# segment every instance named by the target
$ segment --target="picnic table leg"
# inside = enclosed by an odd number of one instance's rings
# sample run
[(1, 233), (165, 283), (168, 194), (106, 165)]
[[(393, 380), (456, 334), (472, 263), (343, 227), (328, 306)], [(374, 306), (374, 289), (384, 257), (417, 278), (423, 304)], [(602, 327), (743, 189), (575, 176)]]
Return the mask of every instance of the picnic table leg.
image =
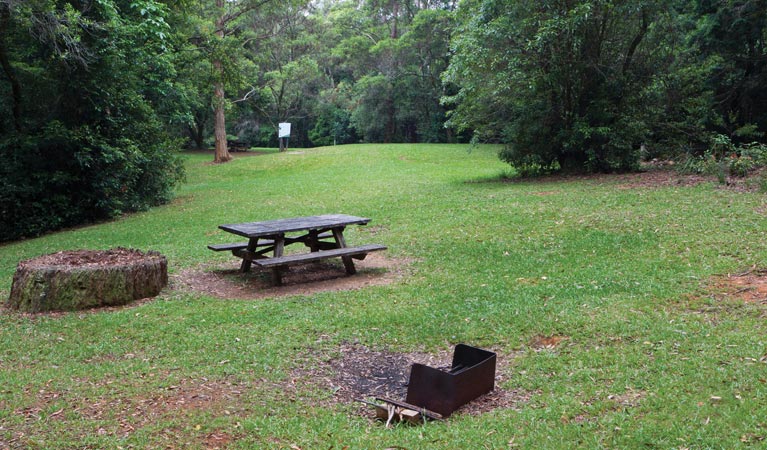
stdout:
[(307, 244), (310, 248), (311, 253), (312, 252), (317, 252), (319, 249), (319, 241), (318, 237), (319, 233), (318, 230), (310, 230), (309, 235), (307, 240)]
[[(285, 243), (284, 234), (274, 237), (274, 257), (279, 257), (283, 256)], [(274, 267), (272, 270), (272, 282), (274, 286), (282, 286), (282, 275), (280, 267)]]
[[(240, 271), (244, 273), (249, 271), (252, 263), (250, 258), (248, 260), (248, 254), (245, 254), (242, 261)], [(246, 249), (248, 253), (252, 254), (257, 248), (258, 238), (251, 238)]]
[[(345, 240), (343, 236), (343, 227), (338, 228), (334, 228), (332, 231), (338, 248), (343, 248), (347, 247)], [(353, 262), (352, 258), (348, 256), (343, 256), (342, 259), (347, 274), (351, 275), (356, 273), (356, 269)]]

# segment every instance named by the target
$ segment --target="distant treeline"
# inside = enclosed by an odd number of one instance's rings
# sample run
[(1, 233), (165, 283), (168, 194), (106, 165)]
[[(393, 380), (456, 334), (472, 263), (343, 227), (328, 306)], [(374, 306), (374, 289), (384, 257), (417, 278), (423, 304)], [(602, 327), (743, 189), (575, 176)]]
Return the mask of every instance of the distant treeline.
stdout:
[(657, 157), (720, 162), (732, 156), (745, 166), (756, 164), (767, 129), (767, 0), (605, 0), (583, 1), (493, 0), (364, 0), (330, 1), (200, 0), (0, 0), (0, 241), (146, 208), (166, 201), (183, 175), (175, 150), (181, 147), (211, 148), (216, 138), (241, 147), (277, 147), (277, 123), (292, 122), (292, 148), (363, 142), (492, 142), (505, 144), (501, 157), (525, 175), (555, 171), (623, 171), (636, 169), (641, 158)]

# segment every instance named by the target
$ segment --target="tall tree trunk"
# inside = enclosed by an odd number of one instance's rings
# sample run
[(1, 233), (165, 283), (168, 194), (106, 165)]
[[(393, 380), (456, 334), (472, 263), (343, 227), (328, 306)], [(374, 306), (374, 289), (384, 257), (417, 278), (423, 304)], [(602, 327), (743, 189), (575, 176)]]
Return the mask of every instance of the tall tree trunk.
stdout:
[[(214, 90), (214, 104), (215, 114), (214, 127), (215, 145), (214, 162), (219, 163), (230, 161), (232, 158), (228, 150), (227, 143), (225, 117), (225, 102), (223, 84), (222, 82), (216, 82)], [(215, 69), (223, 76), (222, 62), (215, 60), (214, 65)]]
[(647, 10), (643, 8), (641, 11), (641, 22), (639, 30), (630, 44), (625, 57), (622, 69), (624, 75), (628, 73), (635, 53), (638, 47), (648, 31), (649, 25)]
[[(225, 98), (223, 82), (224, 76), (223, 64), (221, 60), (216, 60), (212, 63), (219, 78), (214, 85), (214, 109), (215, 113), (214, 124), (215, 148), (214, 157), (214, 162), (219, 163), (230, 161), (232, 158), (228, 150), (226, 135), (225, 110)], [(221, 10), (219, 18), (216, 21), (216, 34), (220, 39), (224, 39), (225, 15), (223, 11), (225, 0), (216, 0), (217, 7)]]
[(395, 0), (393, 3), (393, 23), (391, 28), (390, 37), (392, 39), (398, 39), (398, 23), (399, 5), (399, 1)]

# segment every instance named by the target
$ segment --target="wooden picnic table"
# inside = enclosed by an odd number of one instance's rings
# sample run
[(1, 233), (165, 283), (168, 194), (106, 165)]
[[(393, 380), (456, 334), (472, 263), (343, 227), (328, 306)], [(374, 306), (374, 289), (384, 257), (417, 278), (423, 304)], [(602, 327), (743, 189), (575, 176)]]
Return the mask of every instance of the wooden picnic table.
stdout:
[[(349, 248), (343, 235), (345, 228), (349, 225), (366, 225), (371, 219), (341, 214), (322, 215), (233, 224), (220, 225), (219, 229), (247, 238), (248, 242), (209, 245), (208, 248), (215, 251), (231, 250), (233, 255), (242, 258), (241, 271), (246, 273), (253, 264), (272, 269), (272, 280), (275, 285), (282, 285), (282, 270), (291, 265), (307, 263), (328, 258), (341, 257), (347, 274), (355, 274), (356, 270), (352, 259), (364, 259), (368, 253), (386, 249), (384, 245), (372, 244)], [(311, 252), (284, 255), (285, 246), (295, 243), (303, 243)]]

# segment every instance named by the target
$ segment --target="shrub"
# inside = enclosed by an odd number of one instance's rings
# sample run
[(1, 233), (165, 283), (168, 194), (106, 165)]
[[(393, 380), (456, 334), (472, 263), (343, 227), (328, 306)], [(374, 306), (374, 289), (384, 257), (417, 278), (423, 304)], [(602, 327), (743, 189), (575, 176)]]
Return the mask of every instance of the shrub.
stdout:
[(166, 202), (171, 198), (173, 186), (184, 177), (181, 162), (171, 150), (174, 143), (168, 139), (144, 142), (126, 137), (111, 139), (86, 126), (70, 130), (58, 122), (52, 122), (37, 133), (11, 136), (0, 141), (0, 157), (5, 162), (0, 168), (0, 241), (4, 241), (34, 236), (60, 228), (114, 217), (124, 212), (138, 211)]
[(740, 177), (745, 177), (759, 168), (767, 166), (767, 145), (756, 142), (740, 145), (734, 144), (729, 136), (718, 134), (711, 137), (709, 148), (700, 156), (686, 155), (678, 166), (680, 171), (686, 173), (698, 173), (716, 176), (719, 182), (725, 184), (727, 176)]

